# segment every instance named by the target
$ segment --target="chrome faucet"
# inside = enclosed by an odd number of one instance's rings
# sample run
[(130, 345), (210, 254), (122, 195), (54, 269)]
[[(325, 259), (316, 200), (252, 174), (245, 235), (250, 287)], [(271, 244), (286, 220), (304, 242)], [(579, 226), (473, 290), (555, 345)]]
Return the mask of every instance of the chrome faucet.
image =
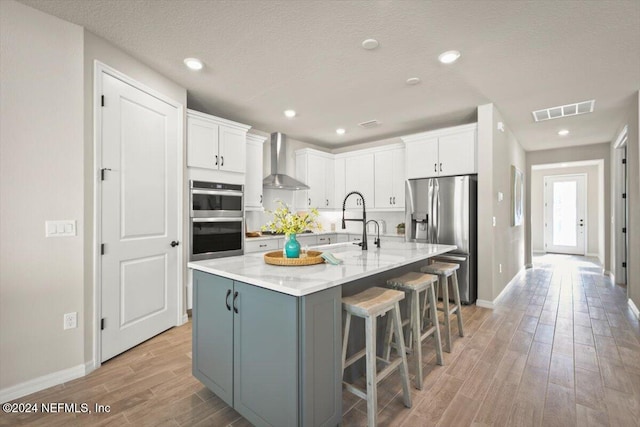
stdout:
[(370, 220), (365, 223), (367, 224), (371, 222), (375, 223), (376, 225), (377, 234), (377, 238), (374, 239), (374, 243), (378, 249), (379, 247), (380, 249), (380, 226), (377, 220)]
[[(342, 217), (342, 229), (346, 229), (346, 221), (355, 221), (362, 222), (363, 226), (362, 227), (363, 233), (362, 242), (357, 245), (362, 246), (362, 250), (368, 250), (367, 244), (366, 223), (366, 214), (365, 199), (361, 192), (355, 191), (350, 191), (345, 197), (343, 202)], [(361, 197), (363, 210), (362, 213), (362, 219), (345, 219), (345, 215), (346, 203), (347, 200), (353, 193)]]

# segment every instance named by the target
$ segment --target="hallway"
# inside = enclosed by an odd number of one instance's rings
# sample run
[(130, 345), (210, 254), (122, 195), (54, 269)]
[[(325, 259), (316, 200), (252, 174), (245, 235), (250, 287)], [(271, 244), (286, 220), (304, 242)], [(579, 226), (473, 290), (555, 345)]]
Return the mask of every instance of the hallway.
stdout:
[[(612, 284), (592, 258), (560, 255), (546, 255), (534, 258), (534, 268), (521, 272), (492, 311), (474, 306), (463, 306), (466, 336), (461, 339), (454, 328), (453, 353), (445, 353), (445, 366), (437, 366), (431, 340), (424, 342), (425, 381), (422, 391), (412, 390), (413, 407), (409, 410), (402, 405), (401, 388), (396, 375), (391, 376), (379, 385), (380, 426), (568, 426), (640, 426), (640, 323), (627, 306), (626, 289)], [(110, 405), (111, 413), (0, 414), (0, 425), (63, 426), (125, 425), (182, 426), (249, 426), (242, 417), (209, 391), (191, 375), (191, 327), (190, 323), (170, 330), (109, 361), (86, 377), (21, 398), (19, 402), (65, 402)], [(366, 426), (366, 403), (349, 393), (343, 393), (344, 426)]]

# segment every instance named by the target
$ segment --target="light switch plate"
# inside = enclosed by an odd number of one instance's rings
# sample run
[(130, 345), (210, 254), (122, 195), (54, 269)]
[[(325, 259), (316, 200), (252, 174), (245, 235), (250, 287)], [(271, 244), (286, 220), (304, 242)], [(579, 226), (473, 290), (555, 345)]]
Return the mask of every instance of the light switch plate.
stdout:
[(503, 193), (502, 192), (498, 192), (498, 200), (499, 202), (503, 201), (504, 197)]
[(55, 221), (45, 221), (45, 237), (63, 237), (76, 236), (76, 220), (57, 220)]

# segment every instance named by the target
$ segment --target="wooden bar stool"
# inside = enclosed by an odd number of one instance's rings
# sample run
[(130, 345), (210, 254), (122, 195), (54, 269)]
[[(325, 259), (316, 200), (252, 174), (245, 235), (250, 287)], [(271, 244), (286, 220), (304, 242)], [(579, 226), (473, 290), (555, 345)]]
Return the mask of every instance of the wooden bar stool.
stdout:
[[(366, 355), (366, 391), (344, 381), (343, 382), (346, 389), (357, 396), (367, 401), (367, 411), (368, 427), (376, 427), (377, 409), (377, 384), (391, 373), (396, 367), (400, 374), (403, 390), (404, 403), (405, 407), (411, 407), (411, 397), (409, 387), (408, 369), (400, 317), (399, 302), (405, 296), (403, 292), (379, 287), (372, 287), (358, 294), (342, 298), (342, 307), (346, 313), (346, 317), (342, 351), (342, 371)], [(377, 317), (390, 312), (400, 357), (391, 362), (376, 356), (376, 331)], [(366, 345), (364, 349), (354, 354), (347, 360), (347, 348), (351, 319), (351, 315), (360, 317), (365, 320), (365, 331)], [(377, 360), (387, 365), (378, 374), (377, 369)]]
[[(443, 365), (442, 346), (436, 309), (437, 305), (434, 289), (438, 277), (434, 275), (415, 272), (409, 272), (399, 277), (389, 279), (386, 284), (391, 287), (405, 292), (409, 296), (410, 316), (402, 322), (402, 326), (410, 325), (409, 329), (408, 350), (415, 352), (415, 385), (416, 389), (422, 389), (423, 374), (422, 363), (422, 342), (430, 336), (434, 336), (437, 361), (438, 365)], [(390, 356), (392, 331), (388, 322), (385, 337), (385, 356), (388, 360)], [(429, 309), (431, 322), (429, 327), (425, 330), (425, 312)], [(420, 295), (424, 291), (424, 302), (421, 311), (420, 302)]]
[[(444, 351), (451, 352), (451, 339), (450, 316), (455, 313), (457, 317), (459, 336), (464, 336), (462, 315), (457, 276), (456, 270), (459, 270), (459, 264), (453, 263), (435, 262), (421, 268), (422, 273), (436, 274), (439, 278), (439, 282), (442, 286), (443, 304), (442, 308), (438, 307), (438, 311), (443, 311), (444, 315), (445, 337), (446, 347)], [(454, 301), (453, 308), (449, 303), (449, 285), (451, 285), (453, 293)]]

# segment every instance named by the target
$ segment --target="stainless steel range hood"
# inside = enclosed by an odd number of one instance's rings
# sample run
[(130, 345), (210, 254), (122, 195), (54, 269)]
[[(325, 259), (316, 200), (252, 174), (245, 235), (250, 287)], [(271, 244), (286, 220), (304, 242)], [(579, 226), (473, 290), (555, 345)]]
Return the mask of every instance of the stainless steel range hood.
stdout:
[(263, 179), (263, 188), (271, 189), (294, 190), (300, 190), (309, 189), (309, 186), (287, 175), (286, 174), (286, 135), (278, 132), (271, 134), (271, 174)]

